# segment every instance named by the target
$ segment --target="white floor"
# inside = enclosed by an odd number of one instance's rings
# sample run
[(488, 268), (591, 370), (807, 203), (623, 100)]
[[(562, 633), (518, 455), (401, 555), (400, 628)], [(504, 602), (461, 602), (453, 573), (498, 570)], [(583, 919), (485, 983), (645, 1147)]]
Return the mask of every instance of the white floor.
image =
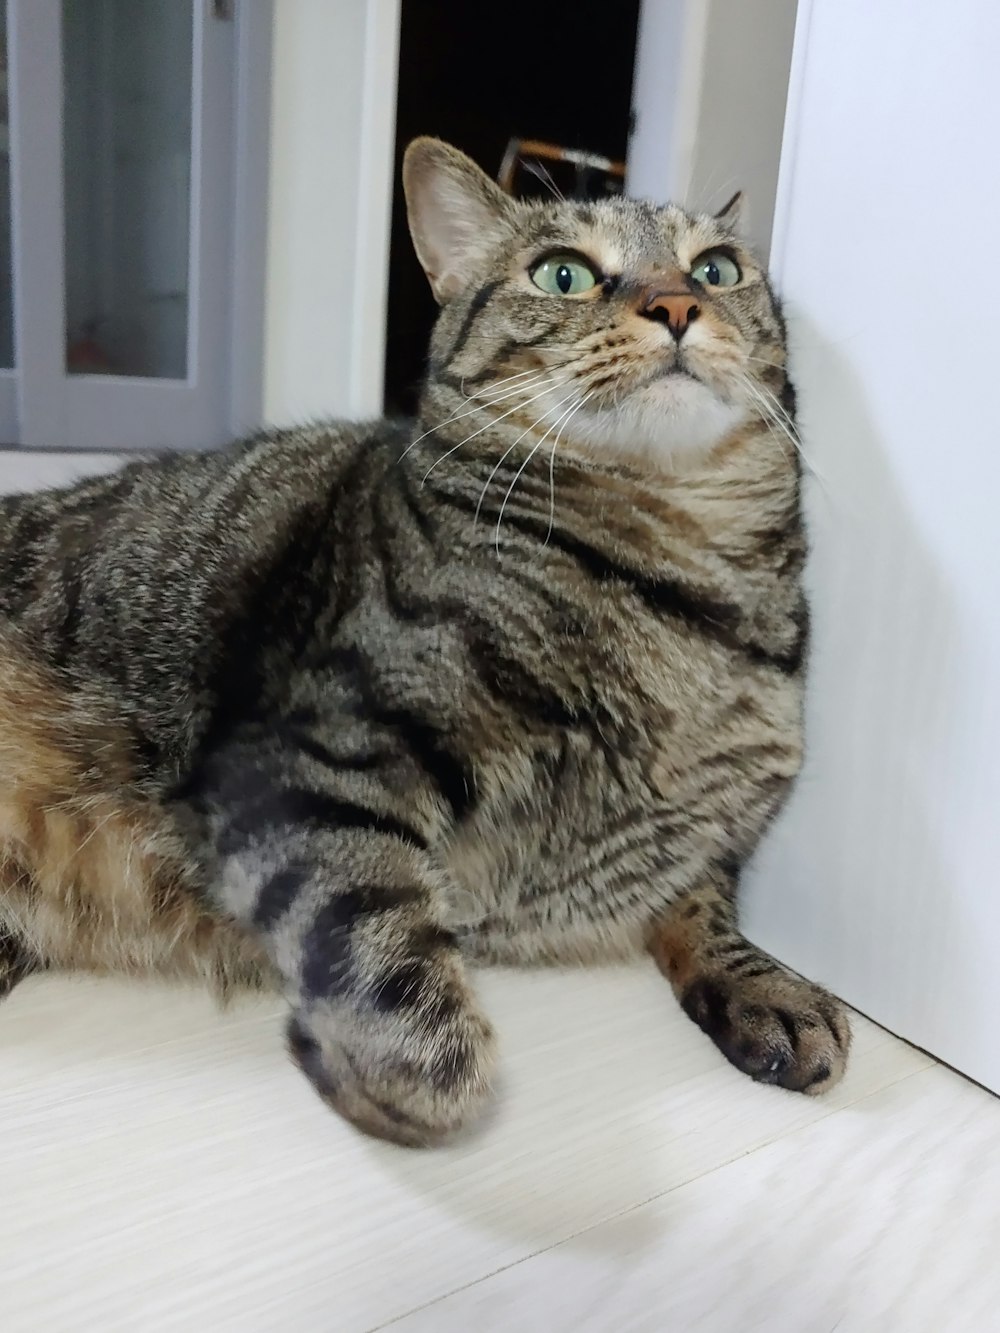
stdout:
[(201, 995), (108, 982), (43, 978), (24, 983), (0, 1009), (0, 1329), (5, 1333), (162, 1330), (339, 1333), (393, 1326), (400, 1333), (655, 1330), (659, 1333), (965, 1332), (1000, 1329), (1000, 1102), (859, 1018), (850, 1073), (834, 1095), (814, 1100), (754, 1085), (731, 1069), (684, 1017), (653, 968), (596, 973), (484, 975), (481, 984), (504, 1040), (506, 1077), (497, 1113), (480, 1134), (461, 1147), (420, 1155), (362, 1140), (326, 1110), (281, 1053), (279, 1004), (257, 1001), (221, 1015)]

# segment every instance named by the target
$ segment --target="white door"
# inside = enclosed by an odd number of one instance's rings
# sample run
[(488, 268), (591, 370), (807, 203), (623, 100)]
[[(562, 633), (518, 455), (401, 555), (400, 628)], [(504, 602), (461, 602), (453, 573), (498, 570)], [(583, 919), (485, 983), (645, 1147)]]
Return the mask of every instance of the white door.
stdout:
[(992, 0), (801, 0), (771, 264), (787, 301), (805, 449), (823, 478), (808, 487), (813, 550), (810, 573), (815, 635), (809, 698), (807, 771), (749, 886), (747, 932), (789, 964), (827, 984), (867, 1015), (1000, 1092), (1000, 577), (1000, 418), (996, 404), (1000, 363), (1000, 261), (997, 256), (1000, 7)]
[[(0, 381), (0, 442), (63, 449), (141, 449), (218, 445), (239, 428), (259, 422), (263, 323), (263, 220), (266, 208), (266, 134), (261, 134), (259, 106), (268, 96), (266, 49), (270, 41), (270, 5), (264, 0), (238, 6), (224, 0), (7, 0), (7, 47), (13, 250), (13, 354)], [(16, 392), (16, 419), (11, 423), (11, 384)]]

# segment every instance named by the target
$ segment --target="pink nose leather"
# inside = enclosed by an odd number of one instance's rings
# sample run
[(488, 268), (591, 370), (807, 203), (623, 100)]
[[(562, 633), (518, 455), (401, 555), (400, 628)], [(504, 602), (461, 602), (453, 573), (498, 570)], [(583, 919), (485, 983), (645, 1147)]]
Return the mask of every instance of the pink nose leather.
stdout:
[(696, 298), (690, 293), (655, 292), (646, 299), (641, 308), (641, 314), (664, 321), (675, 340), (680, 341), (688, 327), (700, 315), (700, 306)]

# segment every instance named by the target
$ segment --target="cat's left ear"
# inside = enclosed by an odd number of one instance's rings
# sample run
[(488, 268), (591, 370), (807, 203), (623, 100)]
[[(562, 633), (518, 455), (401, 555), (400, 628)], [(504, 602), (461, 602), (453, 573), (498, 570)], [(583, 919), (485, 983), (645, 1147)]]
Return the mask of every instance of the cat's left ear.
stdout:
[(406, 150), (403, 165), (403, 180), (411, 235), (419, 259), (439, 303), (448, 301), (468, 282), (473, 269), (503, 232), (503, 223), (514, 208), (511, 200), (469, 157), (439, 140), (423, 136), (413, 141)]
[(746, 219), (746, 208), (743, 190), (738, 190), (729, 200), (714, 216), (715, 220), (721, 223), (723, 227), (735, 234), (741, 234), (744, 228)]

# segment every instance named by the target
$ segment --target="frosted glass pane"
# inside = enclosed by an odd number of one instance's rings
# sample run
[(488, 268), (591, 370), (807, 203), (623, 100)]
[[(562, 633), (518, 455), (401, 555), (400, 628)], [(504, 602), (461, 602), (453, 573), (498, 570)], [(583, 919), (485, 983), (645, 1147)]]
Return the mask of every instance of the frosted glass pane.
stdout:
[(66, 307), (66, 366), (70, 374), (110, 374), (182, 379), (187, 375), (193, 8), (186, 0), (63, 0), (64, 162)]
[(0, 3), (0, 368), (12, 368), (13, 362), (12, 262), (9, 153), (8, 75), (6, 18), (6, 4)]

